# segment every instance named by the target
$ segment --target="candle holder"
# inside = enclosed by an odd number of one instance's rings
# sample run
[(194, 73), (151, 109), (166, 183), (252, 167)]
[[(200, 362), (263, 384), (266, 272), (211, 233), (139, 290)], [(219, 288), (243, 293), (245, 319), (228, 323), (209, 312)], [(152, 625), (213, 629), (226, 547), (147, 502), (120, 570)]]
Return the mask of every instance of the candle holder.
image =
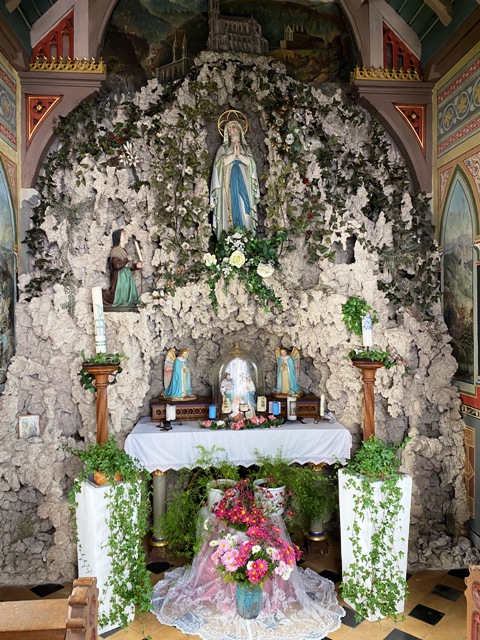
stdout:
[(376, 374), (376, 370), (384, 366), (384, 362), (377, 362), (365, 359), (358, 359), (352, 358), (352, 365), (361, 370), (364, 390), (364, 413), (363, 440), (369, 440), (370, 436), (375, 434), (374, 401), (374, 386)]
[(97, 444), (102, 445), (108, 440), (108, 406), (107, 389), (109, 382), (108, 377), (120, 368), (118, 364), (89, 364), (85, 362), (82, 365), (83, 369), (95, 377), (96, 399), (97, 440)]

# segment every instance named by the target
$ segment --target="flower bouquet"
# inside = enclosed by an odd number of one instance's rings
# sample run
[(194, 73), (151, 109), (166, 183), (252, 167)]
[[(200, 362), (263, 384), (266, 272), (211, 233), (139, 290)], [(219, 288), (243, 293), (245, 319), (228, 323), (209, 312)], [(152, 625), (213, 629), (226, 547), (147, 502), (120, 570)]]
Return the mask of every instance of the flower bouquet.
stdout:
[(266, 417), (264, 416), (253, 416), (252, 418), (248, 418), (237, 420), (207, 420), (199, 422), (200, 427), (207, 428), (211, 430), (224, 430), (228, 429), (235, 430), (240, 430), (262, 428), (273, 428), (281, 426), (285, 421), (284, 419), (271, 414)]
[(215, 549), (211, 557), (212, 562), (227, 582), (236, 582), (236, 608), (239, 615), (247, 619), (255, 618), (259, 615), (262, 605), (262, 586), (267, 579), (277, 576), (286, 581), (290, 578), (301, 552), (299, 548), (285, 539), (280, 528), (271, 524), (266, 517), (263, 507), (255, 503), (255, 495), (250, 480), (245, 479), (226, 491), (224, 496), (215, 509), (215, 516), (237, 529), (237, 533), (226, 532), (222, 537), (211, 540), (209, 545)]

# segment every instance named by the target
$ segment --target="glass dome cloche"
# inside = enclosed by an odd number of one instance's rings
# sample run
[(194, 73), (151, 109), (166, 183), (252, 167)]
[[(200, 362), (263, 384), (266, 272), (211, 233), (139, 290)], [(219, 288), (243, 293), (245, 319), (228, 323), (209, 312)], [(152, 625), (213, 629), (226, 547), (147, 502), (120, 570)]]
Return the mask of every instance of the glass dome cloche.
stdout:
[(265, 385), (263, 368), (257, 357), (251, 351), (241, 348), (236, 341), (234, 346), (223, 353), (213, 366), (211, 379), (213, 404), (217, 406), (217, 416), (224, 420), (231, 420), (250, 419), (257, 414), (257, 400), (259, 396), (264, 396)]

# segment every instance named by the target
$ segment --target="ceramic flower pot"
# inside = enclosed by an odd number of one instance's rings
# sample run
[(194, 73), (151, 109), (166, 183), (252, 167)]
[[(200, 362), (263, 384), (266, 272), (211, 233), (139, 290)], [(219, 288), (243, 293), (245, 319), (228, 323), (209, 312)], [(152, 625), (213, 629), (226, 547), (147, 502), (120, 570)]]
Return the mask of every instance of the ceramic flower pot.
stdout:
[[(108, 482), (108, 480), (106, 476), (101, 472), (98, 471), (93, 474), (93, 479), (94, 483), (98, 486), (102, 486)], [(122, 481), (122, 477), (120, 473), (119, 472), (115, 472), (114, 477), (115, 482), (120, 482)]]
[(226, 489), (235, 485), (235, 480), (223, 479), (218, 479), (211, 482), (208, 486), (208, 509), (213, 512), (215, 506), (223, 497)]
[(262, 486), (266, 483), (266, 479), (258, 479), (253, 483), (256, 488), (257, 499), (261, 507), (262, 505), (267, 516), (281, 516), (284, 512), (286, 490), (285, 486), (273, 488), (269, 488)]
[(243, 619), (254, 619), (260, 614), (262, 607), (263, 590), (259, 584), (243, 583), (236, 583), (236, 611)]

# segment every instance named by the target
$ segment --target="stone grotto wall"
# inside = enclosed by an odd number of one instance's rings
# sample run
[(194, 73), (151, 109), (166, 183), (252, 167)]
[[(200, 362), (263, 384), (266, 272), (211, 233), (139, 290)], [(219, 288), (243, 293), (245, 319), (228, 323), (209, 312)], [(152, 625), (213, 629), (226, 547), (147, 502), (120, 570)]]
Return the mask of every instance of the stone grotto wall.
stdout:
[[(438, 301), (432, 295), (423, 306), (420, 298), (437, 276), (438, 256), (419, 200), (409, 194), (403, 162), (384, 134), (375, 129), (369, 116), (351, 103), (338, 88), (314, 89), (292, 82), (278, 64), (243, 56), (202, 54), (190, 78), (166, 89), (154, 82), (116, 105), (108, 95), (88, 103), (59, 126), (57, 143), (45, 165), (39, 200), (31, 200), (34, 234), (28, 239), (38, 259), (33, 273), (20, 277), (20, 299), (16, 309), (17, 346), (0, 404), (0, 546), (6, 553), (0, 560), (1, 580), (10, 584), (74, 578), (76, 553), (66, 497), (78, 464), (59, 447), (95, 441), (95, 396), (84, 392), (77, 379), (81, 351), (94, 352), (91, 287), (109, 285), (105, 267), (113, 229), (122, 227), (141, 244), (146, 268), (135, 276), (144, 306), (134, 313), (106, 313), (107, 351), (123, 351), (130, 357), (117, 383), (109, 388), (109, 429), (121, 443), (163, 388), (163, 360), (168, 347), (189, 348), (194, 393), (210, 392), (209, 370), (222, 351), (236, 341), (264, 358), (267, 390), (274, 386), (275, 348), (296, 345), (302, 354), (300, 384), (307, 392), (326, 395), (328, 407), (352, 433), (356, 448), (361, 440), (362, 390), (360, 375), (345, 355), (361, 341), (347, 332), (341, 318), (341, 305), (351, 295), (361, 295), (376, 309), (380, 321), (374, 328), (375, 345), (394, 348), (409, 364), (376, 373), (376, 433), (390, 442), (412, 437), (404, 452), (403, 469), (414, 477), (410, 561), (413, 567), (456, 566), (477, 556), (462, 535), (467, 515), (464, 481), (463, 429), (457, 392), (450, 382), (456, 368)], [(261, 232), (270, 236), (283, 227), (292, 231), (280, 256), (281, 267), (268, 281), (284, 310), (267, 311), (236, 277), (225, 290), (217, 284), (218, 315), (214, 314), (202, 256), (212, 248), (208, 218), (208, 179), (214, 152), (220, 142), (216, 129), (217, 117), (228, 108), (242, 108), (253, 123), (247, 138), (259, 160), (263, 201)], [(17, 438), (17, 416), (27, 412), (40, 415), (41, 437), (22, 440)], [(318, 233), (332, 252), (331, 261), (314, 239)], [(133, 242), (126, 249), (134, 257)]]

